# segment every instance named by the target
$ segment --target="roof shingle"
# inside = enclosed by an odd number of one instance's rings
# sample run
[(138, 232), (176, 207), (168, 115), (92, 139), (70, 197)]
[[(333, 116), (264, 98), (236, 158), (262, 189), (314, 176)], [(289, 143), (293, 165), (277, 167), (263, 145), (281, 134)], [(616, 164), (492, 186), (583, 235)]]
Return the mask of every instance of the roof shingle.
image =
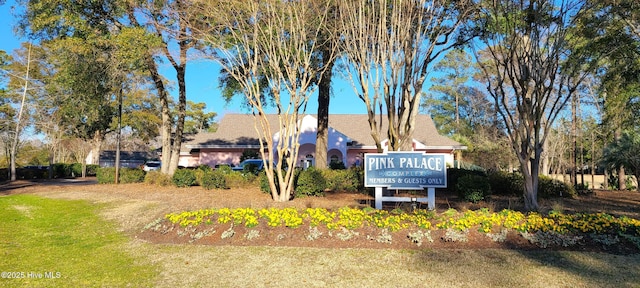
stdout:
[[(218, 126), (218, 131), (211, 133), (202, 133), (186, 137), (184, 144), (190, 148), (197, 148), (231, 146), (256, 146), (260, 144), (254, 126), (254, 119), (253, 115), (247, 114), (225, 114)], [(369, 129), (368, 118), (367, 114), (331, 114), (329, 117), (329, 126), (333, 128), (347, 136), (354, 142), (354, 146), (375, 146), (374, 142)], [(429, 147), (439, 146), (450, 147), (462, 147), (461, 144), (445, 136), (439, 135), (431, 118), (427, 115), (419, 114), (416, 120), (416, 129), (414, 133), (414, 139)], [(277, 132), (278, 115), (274, 114), (268, 115), (272, 131)], [(386, 132), (388, 128), (388, 122), (386, 116), (382, 115), (381, 139), (386, 139)]]

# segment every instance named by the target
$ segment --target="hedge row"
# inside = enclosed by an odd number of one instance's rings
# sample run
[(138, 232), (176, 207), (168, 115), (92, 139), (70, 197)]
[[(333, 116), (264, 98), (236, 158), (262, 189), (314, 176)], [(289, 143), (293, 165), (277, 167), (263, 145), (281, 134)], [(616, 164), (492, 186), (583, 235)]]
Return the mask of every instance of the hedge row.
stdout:
[[(251, 173), (233, 171), (228, 167), (224, 167), (214, 170), (205, 164), (195, 169), (178, 169), (171, 178), (156, 171), (147, 173), (139, 169), (121, 168), (121, 183), (143, 182), (159, 185), (174, 185), (178, 187), (187, 187), (199, 185), (206, 189), (220, 189), (244, 187), (255, 185), (258, 176), (258, 184), (263, 192), (270, 193), (268, 182), (264, 171), (257, 176)], [(515, 173), (496, 172), (487, 174), (483, 171), (449, 168), (447, 172), (448, 189), (457, 192), (460, 198), (470, 202), (477, 202), (485, 199), (491, 195), (517, 196), (522, 194), (524, 187), (524, 180), (521, 174)], [(294, 181), (295, 197), (314, 196), (323, 196), (326, 191), (346, 191), (350, 192), (365, 191), (363, 183), (364, 179), (363, 170), (359, 168), (318, 170), (313, 167), (305, 170), (295, 170)], [(540, 175), (538, 197), (542, 198), (565, 197), (574, 197), (577, 193), (572, 187), (561, 181)], [(99, 183), (114, 183), (115, 168), (100, 168), (97, 173)]]
[[(120, 171), (119, 183), (140, 183), (144, 181), (146, 172), (137, 168), (121, 168)], [(98, 168), (96, 177), (99, 184), (104, 184), (115, 183), (115, 168), (109, 167), (107, 168)]]
[[(73, 163), (69, 164), (65, 163), (57, 163), (52, 165), (51, 169), (52, 173), (52, 178), (61, 178), (80, 177), (82, 174), (82, 163)], [(17, 179), (49, 179), (49, 167), (31, 167), (29, 168), (16, 168)], [(87, 165), (87, 176), (96, 176), (96, 172), (99, 167), (98, 165)], [(4, 181), (9, 180), (9, 168), (2, 168), (0, 171), (0, 181)]]
[[(475, 171), (449, 168), (448, 171), (448, 187), (455, 190), (461, 198), (471, 202), (476, 202), (482, 200), (491, 195), (517, 196), (522, 194), (524, 190), (524, 178), (522, 174), (518, 173), (496, 172), (487, 174), (481, 171)], [(572, 198), (577, 196), (577, 192), (572, 186), (567, 184), (562, 181), (541, 175), (539, 178), (538, 197), (545, 199), (560, 197)]]
[[(295, 186), (294, 185), (295, 197), (314, 196), (323, 196), (326, 191), (346, 191), (350, 192), (365, 191), (364, 186), (364, 173), (362, 169), (357, 167), (353, 167), (348, 169), (331, 169), (319, 170), (312, 167), (305, 170), (295, 170), (294, 180)], [(266, 175), (264, 172), (260, 174), (260, 187), (262, 192), (270, 193), (270, 189)]]

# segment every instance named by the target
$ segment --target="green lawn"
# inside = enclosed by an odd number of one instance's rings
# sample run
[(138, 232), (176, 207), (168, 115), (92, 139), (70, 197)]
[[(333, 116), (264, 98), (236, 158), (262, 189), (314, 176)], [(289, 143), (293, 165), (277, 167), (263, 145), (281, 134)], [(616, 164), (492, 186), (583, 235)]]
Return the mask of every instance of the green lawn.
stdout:
[(125, 235), (116, 231), (114, 225), (105, 221), (99, 217), (97, 211), (101, 207), (82, 201), (55, 200), (29, 195), (13, 195), (0, 198), (0, 271), (3, 272), (0, 287), (92, 287), (96, 286), (107, 287), (151, 287), (157, 273), (157, 268), (149, 264), (146, 259), (136, 259), (126, 253), (126, 246), (129, 240)]

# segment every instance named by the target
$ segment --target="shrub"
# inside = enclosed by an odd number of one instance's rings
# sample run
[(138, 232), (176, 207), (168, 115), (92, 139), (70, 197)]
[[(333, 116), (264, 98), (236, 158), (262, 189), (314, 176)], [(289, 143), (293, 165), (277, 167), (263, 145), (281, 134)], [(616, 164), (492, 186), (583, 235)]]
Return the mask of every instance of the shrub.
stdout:
[(326, 181), (326, 187), (333, 191), (340, 191), (355, 192), (360, 190), (364, 185), (363, 180), (360, 176), (359, 171), (360, 169), (355, 168), (351, 168), (346, 170), (332, 170), (330, 169), (322, 170), (322, 174)]
[(146, 173), (144, 180), (145, 183), (155, 185), (164, 186), (168, 186), (172, 184), (172, 179), (169, 175), (161, 173), (162, 172), (156, 171), (150, 171)]
[(220, 172), (226, 180), (227, 187), (245, 187), (253, 184), (255, 180), (258, 176), (252, 172), (244, 172), (246, 171), (240, 172), (228, 170), (230, 171), (226, 173), (224, 172)]
[(210, 166), (206, 165), (200, 165), (194, 170), (193, 171), (196, 178), (196, 183), (195, 185), (203, 186), (203, 176), (204, 178), (205, 174), (210, 173), (214, 171)]
[[(70, 165), (71, 176), (73, 176), (78, 177), (82, 175), (82, 163), (74, 163)], [(86, 165), (86, 176), (96, 176), (96, 172), (99, 167), (99, 165), (93, 164), (90, 164)]]
[(573, 198), (577, 196), (576, 190), (571, 186), (559, 180), (553, 179), (549, 177), (540, 175), (539, 178), (538, 197), (547, 199), (550, 198), (558, 197)]
[(72, 176), (81, 176), (82, 174), (82, 164), (80, 163), (72, 163), (71, 165), (70, 163), (70, 168)]
[(193, 170), (187, 169), (180, 169), (176, 170), (172, 178), (172, 182), (178, 187), (190, 187), (195, 185), (196, 183), (196, 178), (195, 173)]
[(96, 176), (98, 183), (103, 184), (115, 183), (115, 168), (111, 167), (106, 167), (104, 168), (99, 168), (98, 167)]
[(521, 173), (511, 173), (500, 171), (498, 172), (490, 173), (488, 176), (490, 185), (492, 189), (492, 194), (496, 195), (513, 196), (522, 194), (524, 187), (524, 179)]
[(206, 189), (223, 189), (227, 187), (225, 178), (225, 174), (219, 171), (207, 170), (209, 171), (202, 171), (201, 175), (201, 179), (199, 185)]
[(271, 192), (270, 186), (269, 185), (268, 178), (265, 171), (261, 171), (258, 176), (259, 180), (259, 185), (260, 189), (263, 193), (267, 193), (270, 194)]
[(225, 174), (228, 174), (233, 172), (231, 166), (227, 165), (220, 165), (216, 170), (221, 172)]
[[(121, 168), (120, 171), (120, 175), (119, 179), (120, 183), (140, 183), (144, 182), (145, 177), (145, 173), (146, 172), (141, 169), (135, 168)], [(114, 170), (114, 175), (115, 173), (115, 168)]]
[(327, 186), (326, 181), (321, 171), (311, 167), (307, 169), (302, 171), (301, 171), (297, 178), (295, 190), (295, 197), (308, 196), (324, 196), (324, 191)]
[(71, 164), (61, 163), (57, 163), (52, 165), (52, 177), (55, 178), (63, 178), (72, 176), (72, 166)]
[(86, 175), (89, 176), (96, 176), (97, 170), (99, 167), (99, 165), (95, 164), (89, 164), (87, 165), (86, 166), (86, 170), (87, 168)]
[[(43, 179), (47, 178), (48, 172), (47, 174), (47, 169), (31, 168), (17, 168), (16, 171), (17, 175), (15, 176), (19, 179)], [(8, 180), (9, 178), (9, 174), (8, 176), (9, 170), (7, 169), (2, 169), (3, 177), (5, 177), (0, 180)]]
[(470, 202), (475, 203), (485, 199), (485, 197), (489, 196), (491, 192), (491, 187), (487, 178), (483, 176), (469, 174), (463, 176), (458, 179), (455, 188), (460, 198)]
[(486, 175), (484, 171), (476, 170), (471, 170), (456, 168), (448, 168), (446, 174), (447, 172), (447, 187), (451, 187), (449, 188), (455, 190), (456, 184), (457, 186), (458, 179), (467, 175), (473, 175), (485, 177)]
[[(121, 168), (120, 171), (119, 183), (142, 183), (145, 179), (145, 173), (143, 170), (135, 168)], [(98, 183), (103, 184), (110, 184), (115, 183), (115, 168), (111, 167), (106, 168), (98, 168), (96, 176)]]

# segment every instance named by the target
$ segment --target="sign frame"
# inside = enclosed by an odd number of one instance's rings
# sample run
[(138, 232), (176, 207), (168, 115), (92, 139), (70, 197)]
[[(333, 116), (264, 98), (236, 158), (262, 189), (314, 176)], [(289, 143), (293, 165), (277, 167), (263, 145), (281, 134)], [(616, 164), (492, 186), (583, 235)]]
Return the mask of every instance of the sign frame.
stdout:
[[(364, 166), (365, 187), (375, 187), (375, 209), (382, 209), (382, 201), (395, 202), (427, 202), (430, 210), (435, 209), (435, 188), (447, 188), (447, 179), (446, 154), (442, 153), (427, 153), (420, 151), (390, 151), (383, 153), (365, 153)], [(427, 188), (427, 197), (399, 197), (383, 196), (383, 190), (423, 190)]]

